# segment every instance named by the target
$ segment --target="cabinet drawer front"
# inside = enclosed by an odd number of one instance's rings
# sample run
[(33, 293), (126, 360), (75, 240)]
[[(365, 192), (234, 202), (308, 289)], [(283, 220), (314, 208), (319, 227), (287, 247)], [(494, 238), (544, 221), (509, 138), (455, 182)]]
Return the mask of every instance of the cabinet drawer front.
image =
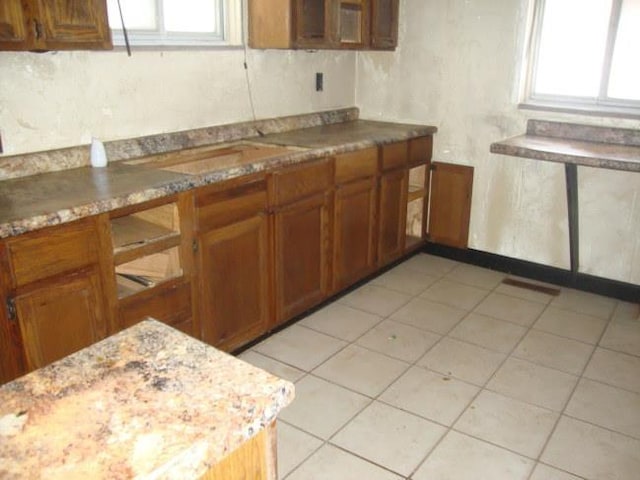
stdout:
[(197, 215), (197, 227), (199, 231), (205, 231), (230, 224), (255, 215), (258, 213), (266, 211), (268, 198), (267, 193), (266, 181), (264, 178), (257, 181), (221, 190), (205, 191), (196, 197)]
[(96, 231), (93, 224), (85, 223), (80, 223), (72, 225), (47, 229), (27, 237), (20, 237), (8, 241), (7, 246), (9, 253), (13, 278), (16, 286), (21, 286), (42, 279), (50, 277), (97, 263), (99, 246)]
[(429, 135), (429, 136), (420, 137), (409, 140), (409, 164), (411, 165), (426, 164), (432, 157), (432, 153), (433, 137)]
[(378, 155), (377, 148), (374, 147), (354, 152), (342, 154), (336, 157), (335, 170), (335, 178), (337, 183), (344, 183), (356, 179), (369, 177), (375, 175), (377, 170), (377, 161)]
[(313, 163), (289, 168), (274, 172), (273, 177), (273, 201), (275, 205), (282, 205), (316, 194), (325, 192), (333, 184), (331, 164), (327, 159)]
[(403, 141), (382, 146), (382, 166), (383, 170), (388, 170), (403, 167), (407, 165), (407, 155), (408, 153), (407, 142)]

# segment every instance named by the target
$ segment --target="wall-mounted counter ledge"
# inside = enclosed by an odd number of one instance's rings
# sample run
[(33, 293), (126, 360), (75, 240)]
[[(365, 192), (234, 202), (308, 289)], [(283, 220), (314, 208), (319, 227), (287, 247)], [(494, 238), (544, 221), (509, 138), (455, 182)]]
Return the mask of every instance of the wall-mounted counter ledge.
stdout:
[(490, 151), (494, 153), (517, 157), (528, 158), (552, 162), (607, 169), (640, 172), (640, 133), (634, 130), (589, 126), (531, 120), (528, 124), (527, 133), (491, 144)]
[(199, 478), (235, 450), (270, 427), (280, 410), (292, 401), (294, 393), (293, 385), (157, 322), (148, 320), (64, 359), (0, 387), (0, 477), (4, 479), (32, 478), (187, 479)]

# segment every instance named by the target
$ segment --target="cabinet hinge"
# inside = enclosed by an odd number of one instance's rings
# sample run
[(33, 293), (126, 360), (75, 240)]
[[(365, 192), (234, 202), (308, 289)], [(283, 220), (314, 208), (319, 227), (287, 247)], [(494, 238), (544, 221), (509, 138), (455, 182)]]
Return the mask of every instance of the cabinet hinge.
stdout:
[(435, 171), (436, 169), (436, 165), (432, 163), (431, 165), (430, 163), (430, 168), (429, 166), (430, 171)]
[(198, 241), (194, 239), (192, 242), (192, 249), (194, 253), (197, 253), (199, 248), (198, 243)]
[(11, 297), (10, 297), (6, 299), (7, 316), (9, 321), (16, 321), (17, 319), (17, 314), (16, 310), (15, 299)]
[(33, 19), (35, 38), (37, 39), (41, 39), (42, 37), (42, 27), (41, 23), (37, 20)]

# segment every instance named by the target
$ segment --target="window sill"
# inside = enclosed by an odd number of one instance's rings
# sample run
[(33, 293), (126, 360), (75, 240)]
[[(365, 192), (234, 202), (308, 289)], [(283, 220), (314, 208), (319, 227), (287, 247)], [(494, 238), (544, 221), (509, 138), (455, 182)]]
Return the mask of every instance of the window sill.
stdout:
[(633, 119), (640, 119), (640, 108), (623, 107), (586, 105), (566, 105), (555, 103), (536, 101), (531, 101), (523, 102), (518, 104), (518, 109), (525, 110), (543, 111), (573, 114), (600, 117), (624, 118)]

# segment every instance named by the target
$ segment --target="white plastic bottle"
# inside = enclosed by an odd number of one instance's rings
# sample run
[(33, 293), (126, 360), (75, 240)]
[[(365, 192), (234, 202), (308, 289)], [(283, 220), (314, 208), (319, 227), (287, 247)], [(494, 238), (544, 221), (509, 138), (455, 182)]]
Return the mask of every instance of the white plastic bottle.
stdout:
[(106, 153), (105, 148), (102, 142), (96, 138), (92, 138), (90, 157), (91, 167), (106, 167), (108, 162)]

